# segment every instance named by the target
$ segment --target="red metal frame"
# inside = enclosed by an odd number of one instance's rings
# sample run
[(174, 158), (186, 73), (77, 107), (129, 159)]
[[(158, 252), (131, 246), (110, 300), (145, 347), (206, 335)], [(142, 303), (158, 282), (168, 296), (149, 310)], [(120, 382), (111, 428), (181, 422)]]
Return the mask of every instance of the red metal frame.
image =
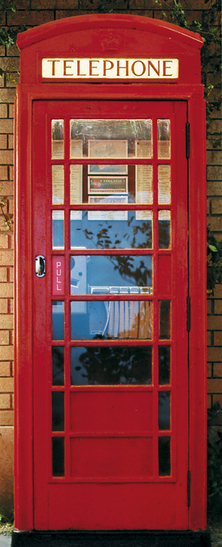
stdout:
[[(16, 382), (15, 386), (16, 406), (15, 438), (16, 442), (15, 467), (15, 503), (16, 527), (22, 530), (33, 529), (33, 410), (41, 413), (41, 409), (33, 407), (33, 341), (36, 341), (37, 331), (32, 322), (33, 266), (33, 254), (46, 253), (45, 233), (40, 231), (39, 249), (33, 247), (32, 209), (33, 199), (31, 181), (33, 170), (33, 135), (32, 130), (33, 116), (32, 112), (33, 101), (41, 99), (48, 100), (86, 99), (127, 100), (139, 99), (146, 100), (186, 100), (188, 105), (188, 117), (191, 127), (191, 154), (189, 162), (189, 293), (191, 300), (191, 330), (189, 336), (189, 434), (190, 438), (189, 451), (189, 468), (191, 472), (191, 503), (189, 511), (189, 528), (194, 530), (206, 527), (206, 353), (205, 334), (206, 330), (205, 265), (205, 124), (203, 93), (200, 79), (199, 49), (202, 43), (198, 36), (173, 26), (142, 18), (127, 16), (87, 16), (48, 24), (21, 35), (18, 43), (22, 49), (21, 60), (22, 64), (21, 83), (18, 87), (16, 106), (16, 177), (17, 181), (16, 200), (17, 217), (16, 224), (17, 233), (16, 240)], [(153, 36), (153, 45), (151, 49), (165, 56), (166, 44), (169, 49), (168, 55), (172, 54), (176, 47), (179, 58), (183, 59), (178, 84), (118, 84), (109, 85), (102, 83), (97, 86), (88, 83), (70, 84), (53, 83), (41, 84), (39, 71), (36, 75), (36, 65), (32, 60), (51, 54), (57, 36), (63, 32), (65, 24), (69, 24), (70, 32), (59, 54), (61, 56), (69, 50), (74, 31), (79, 33), (83, 26), (87, 32), (98, 32), (98, 28), (125, 29), (128, 34), (136, 27), (139, 36), (142, 30)], [(41, 199), (36, 196), (35, 210), (42, 216), (43, 206)], [(44, 324), (44, 313), (39, 309), (38, 322)], [(141, 37), (139, 37), (137, 47), (142, 57)], [(127, 46), (123, 51), (128, 57), (132, 55)], [(196, 67), (194, 73), (190, 69), (191, 65)], [(182, 267), (178, 254), (178, 267)], [(155, 38), (154, 29), (159, 41)], [(66, 523), (65, 515), (61, 515)], [(43, 521), (42, 529), (46, 528)]]

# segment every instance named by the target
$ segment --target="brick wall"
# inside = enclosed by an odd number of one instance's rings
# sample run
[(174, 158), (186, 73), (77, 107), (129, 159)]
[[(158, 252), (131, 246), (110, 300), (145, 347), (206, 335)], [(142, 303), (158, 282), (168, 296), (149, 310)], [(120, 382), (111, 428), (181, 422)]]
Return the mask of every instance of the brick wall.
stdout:
[[(13, 231), (7, 230), (3, 217), (0, 213), (0, 506), (8, 510), (12, 507), (13, 499), (12, 489), (13, 481), (13, 452), (12, 448), (13, 434)], [(13, 177), (13, 124), (15, 88), (18, 79), (19, 61), (19, 53), (15, 45), (5, 49), (0, 45), (0, 68), (5, 72), (0, 81), (0, 195), (6, 195), (8, 199), (6, 209), (8, 213), (13, 212), (13, 196), (14, 192)], [(30, 27), (61, 18), (87, 13), (93, 13), (98, 6), (98, 2), (83, 1), (77, 0), (15, 0), (18, 10), (16, 15), (8, 21), (2, 19), (2, 25), (12, 25), (24, 24)], [(209, 298), (208, 303), (208, 403), (209, 407), (219, 400), (222, 406), (222, 285), (216, 287), (214, 296)], [(214, 138), (207, 142), (208, 158), (207, 176), (208, 180), (208, 221), (218, 238), (222, 240), (222, 148), (213, 149)], [(154, 0), (147, 0), (145, 8), (143, 0), (132, 0), (128, 2), (119, 2), (117, 12), (161, 18), (161, 11)], [(210, 1), (205, 4), (205, 0), (182, 0), (188, 20), (202, 21), (210, 6)], [(211, 131), (212, 135), (221, 131), (222, 117), (220, 113), (216, 112), (212, 114)], [(207, 83), (211, 83), (213, 75), (209, 72), (209, 78)]]

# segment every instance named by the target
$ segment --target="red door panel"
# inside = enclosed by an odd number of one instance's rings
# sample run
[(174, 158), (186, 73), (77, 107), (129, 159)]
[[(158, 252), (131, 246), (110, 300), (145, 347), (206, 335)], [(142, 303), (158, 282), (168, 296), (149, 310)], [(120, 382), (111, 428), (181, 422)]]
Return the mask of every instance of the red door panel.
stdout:
[(187, 163), (185, 151), (186, 102), (114, 101), (39, 101), (34, 103), (33, 116), (33, 242), (34, 256), (43, 255), (46, 259), (46, 276), (33, 279), (34, 294), (34, 461), (35, 529), (68, 529), (99, 530), (124, 529), (188, 529), (187, 484), (188, 456), (188, 347), (186, 324), (186, 302), (188, 291), (187, 250)]

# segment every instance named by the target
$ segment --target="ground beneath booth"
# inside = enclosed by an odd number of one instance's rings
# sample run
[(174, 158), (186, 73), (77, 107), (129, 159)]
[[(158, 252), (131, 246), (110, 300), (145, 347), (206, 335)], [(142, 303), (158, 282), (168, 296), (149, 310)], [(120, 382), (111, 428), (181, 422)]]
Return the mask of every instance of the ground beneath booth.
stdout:
[[(213, 525), (212, 524), (209, 528), (211, 535), (211, 547), (221, 547), (222, 545), (222, 521), (221, 523)], [(13, 527), (9, 528), (8, 526), (2, 525), (4, 526), (0, 526), (0, 547), (11, 547), (11, 539)]]

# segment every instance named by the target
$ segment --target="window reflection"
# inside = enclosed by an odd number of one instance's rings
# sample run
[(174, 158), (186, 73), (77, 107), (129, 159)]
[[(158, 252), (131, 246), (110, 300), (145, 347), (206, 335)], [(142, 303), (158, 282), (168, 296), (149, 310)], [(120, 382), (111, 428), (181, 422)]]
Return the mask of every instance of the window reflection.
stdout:
[(159, 392), (159, 417), (158, 422), (160, 431), (161, 430), (170, 430), (170, 392), (166, 391), (161, 391), (163, 392)]
[(52, 431), (63, 431), (64, 429), (64, 392), (53, 392), (52, 395)]
[(152, 294), (152, 256), (148, 255), (95, 255), (88, 256), (84, 255), (72, 255), (70, 263), (70, 293), (74, 295), (77, 294), (134, 294), (143, 293)]
[(158, 159), (170, 159), (171, 155), (171, 137), (170, 120), (166, 119), (159, 119), (158, 121), (157, 119), (158, 140)]
[(52, 475), (57, 477), (60, 476), (64, 476), (65, 472), (64, 471), (64, 437), (53, 437), (52, 440)]
[(159, 437), (158, 443), (159, 445), (159, 475), (162, 476), (170, 476), (171, 474), (171, 438), (167, 436), (165, 437), (166, 436), (162, 437)]
[(71, 348), (71, 385), (99, 384), (103, 385), (126, 384), (152, 384), (152, 348), (143, 346), (135, 347), (117, 346), (119, 347), (109, 347), (75, 347)]
[(64, 157), (64, 120), (62, 119), (53, 119), (51, 123), (52, 146), (52, 159), (63, 159)]
[(55, 340), (63, 340), (64, 338), (64, 302), (62, 301), (53, 301), (52, 304), (52, 339)]
[(169, 165), (159, 165), (158, 168), (158, 203), (161, 204), (170, 204), (171, 202), (171, 166)]
[(64, 347), (56, 346), (58, 347), (53, 346), (55, 347), (52, 347), (52, 369), (53, 375), (52, 382), (53, 386), (60, 386), (64, 385)]
[(108, 120), (101, 119), (97, 120), (70, 120), (70, 158), (79, 158), (83, 156), (103, 158), (105, 157), (116, 158), (127, 157), (152, 158), (152, 120), (148, 119), (136, 120)]
[(92, 211), (88, 212), (84, 211), (71, 211), (70, 216), (70, 241), (71, 249), (77, 247), (83, 247), (89, 249), (97, 248), (102, 249), (136, 248), (134, 249), (145, 248), (152, 248), (152, 211)]
[(169, 211), (163, 211), (163, 210), (158, 212), (158, 241), (159, 249), (166, 249), (170, 248), (171, 244), (171, 212)]
[(171, 334), (170, 331), (170, 301), (160, 301), (159, 304), (159, 338), (162, 339), (170, 339)]
[(60, 249), (60, 250), (64, 249), (64, 211), (57, 210), (53, 211), (52, 212), (52, 248), (55, 249)]
[(170, 359), (170, 350), (171, 350), (170, 346), (159, 346), (159, 383), (160, 385), (169, 384), (170, 382), (170, 370), (171, 366)]
[(52, 165), (52, 203), (57, 205), (60, 204), (64, 204), (64, 166), (62, 165)]
[(152, 302), (148, 301), (133, 301), (128, 301), (77, 301), (71, 302), (71, 340), (92, 339), (152, 339)]

